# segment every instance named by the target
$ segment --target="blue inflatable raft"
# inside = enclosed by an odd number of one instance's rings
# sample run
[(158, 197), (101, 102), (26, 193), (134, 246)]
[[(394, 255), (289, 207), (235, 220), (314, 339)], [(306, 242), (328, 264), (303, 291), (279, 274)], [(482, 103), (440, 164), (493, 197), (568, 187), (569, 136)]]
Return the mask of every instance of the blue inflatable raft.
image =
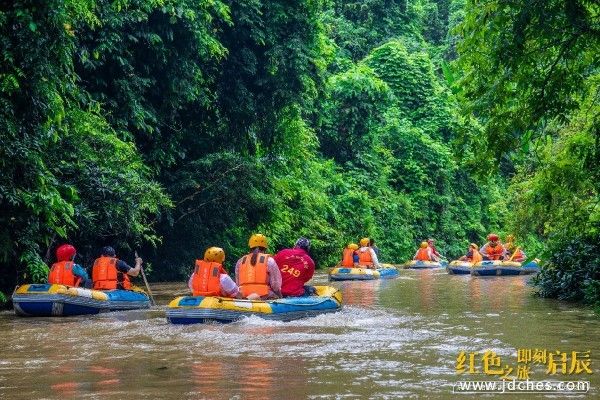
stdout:
[(228, 323), (250, 316), (258, 316), (265, 319), (283, 321), (289, 321), (338, 311), (342, 305), (342, 295), (338, 289), (328, 286), (315, 286), (317, 296), (292, 297), (273, 300), (258, 300), (236, 299), (221, 297), (188, 296), (178, 297), (171, 301), (167, 308), (166, 315), (167, 320), (174, 324), (188, 324), (214, 322)]
[(463, 274), (461, 275), (471, 274), (471, 270), (473, 266), (473, 263), (465, 261), (462, 261), (456, 260), (451, 262), (450, 263), (447, 267), (446, 266), (448, 274)]
[(334, 267), (329, 273), (329, 280), (332, 281), (359, 280), (364, 280), (387, 279), (397, 277), (399, 273), (398, 269), (394, 267), (388, 267), (376, 269), (362, 268)]
[(54, 284), (26, 284), (16, 288), (12, 298), (15, 313), (20, 316), (67, 316), (97, 314), (101, 312), (150, 308), (150, 301), (148, 295), (138, 287), (131, 290), (117, 290), (103, 291), (72, 287)]
[(471, 271), (471, 275), (476, 276), (512, 276), (533, 274), (539, 272), (539, 268), (536, 262), (527, 263), (524, 267), (521, 263), (512, 261), (483, 261), (474, 265)]
[(403, 265), (405, 269), (438, 269), (443, 267), (444, 263), (443, 262), (425, 261), (421, 261), (413, 260), (408, 262)]

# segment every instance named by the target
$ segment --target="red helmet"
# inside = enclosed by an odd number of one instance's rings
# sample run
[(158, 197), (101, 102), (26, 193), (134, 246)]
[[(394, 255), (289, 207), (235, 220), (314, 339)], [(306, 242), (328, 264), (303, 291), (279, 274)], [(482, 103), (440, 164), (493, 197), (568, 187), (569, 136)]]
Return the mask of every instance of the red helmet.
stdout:
[(497, 234), (491, 233), (493, 234), (489, 234), (487, 238), (489, 242), (490, 241), (497, 241), (499, 240), (499, 236)]
[(76, 253), (76, 248), (69, 244), (65, 244), (60, 246), (56, 249), (56, 257), (58, 261), (70, 261), (74, 257)]

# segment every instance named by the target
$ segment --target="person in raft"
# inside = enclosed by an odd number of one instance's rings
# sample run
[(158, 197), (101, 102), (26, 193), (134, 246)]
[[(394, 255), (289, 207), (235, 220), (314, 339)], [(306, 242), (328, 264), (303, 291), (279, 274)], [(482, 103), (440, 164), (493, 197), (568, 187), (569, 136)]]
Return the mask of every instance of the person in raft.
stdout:
[(469, 262), (475, 264), (479, 262), (483, 261), (483, 256), (480, 254), (478, 245), (474, 243), (471, 243), (467, 252), (466, 255), (459, 258), (459, 261), (464, 261)]
[(362, 238), (360, 241), (360, 247), (357, 251), (359, 258), (358, 263), (359, 267), (370, 268), (382, 268), (380, 263), (374, 250), (370, 246), (370, 238)]
[(372, 248), (376, 255), (379, 260), (380, 257), (380, 250), (375, 244), (375, 240), (371, 238), (370, 239), (369, 246)]
[(250, 253), (245, 255), (238, 260), (235, 267), (236, 285), (237, 283), (242, 298), (255, 299), (273, 299), (282, 297), (281, 290), (282, 279), (280, 271), (275, 261), (266, 251), (268, 246), (267, 239), (263, 234), (253, 234), (249, 240)]
[(421, 243), (419, 248), (415, 254), (415, 255), (412, 260), (421, 261), (436, 261), (431, 248), (426, 241), (421, 242)]
[(354, 243), (350, 243), (343, 251), (342, 255), (342, 259), (339, 266), (348, 268), (352, 268), (358, 265), (359, 260), (358, 251), (358, 245)]
[(239, 293), (239, 289), (235, 282), (229, 276), (223, 266), (225, 258), (225, 253), (223, 249), (218, 247), (210, 247), (205, 252), (202, 260), (196, 260), (194, 270), (188, 282), (188, 286), (192, 292), (192, 296), (218, 296), (236, 298)]
[(504, 246), (506, 250), (506, 256), (513, 261), (517, 262), (521, 262), (525, 261), (527, 257), (523, 250), (515, 245), (514, 240), (514, 235), (510, 234), (506, 236)]
[(427, 238), (427, 243), (431, 250), (433, 261), (439, 262), (442, 258), (442, 257), (435, 247), (435, 240), (431, 238), (429, 238), (428, 240)]
[(313, 277), (315, 269), (315, 263), (309, 254), (310, 248), (310, 242), (307, 238), (301, 237), (295, 243), (294, 248), (281, 250), (277, 253), (273, 257), (281, 273), (282, 280), (281, 291), (283, 297), (289, 297), (308, 296), (316, 294), (315, 288), (305, 284)]
[(499, 235), (492, 233), (487, 236), (488, 241), (479, 251), (483, 257), (484, 260), (504, 260), (506, 254), (506, 250), (499, 240)]
[(93, 289), (98, 290), (115, 290), (113, 289), (131, 290), (130, 276), (135, 277), (139, 275), (143, 260), (137, 256), (135, 260), (135, 267), (131, 267), (125, 262), (117, 258), (114, 248), (107, 246), (102, 248), (100, 257), (95, 260), (92, 271)]
[(76, 251), (75, 247), (69, 244), (63, 244), (56, 249), (56, 256), (57, 262), (51, 266), (48, 276), (48, 284), (59, 284), (76, 287), (83, 286), (87, 288), (91, 288), (91, 282), (87, 273), (84, 268), (74, 262)]

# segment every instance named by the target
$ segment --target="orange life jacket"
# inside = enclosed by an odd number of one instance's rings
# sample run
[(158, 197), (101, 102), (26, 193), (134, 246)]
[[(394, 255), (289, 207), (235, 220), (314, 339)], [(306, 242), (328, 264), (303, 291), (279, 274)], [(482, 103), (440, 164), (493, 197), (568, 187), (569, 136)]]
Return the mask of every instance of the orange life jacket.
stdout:
[(53, 264), (49, 272), (48, 283), (53, 284), (60, 284), (70, 286), (78, 286), (80, 282), (80, 278), (74, 275), (72, 269), (75, 262), (69, 261), (60, 261)]
[(221, 294), (220, 275), (223, 268), (221, 264), (214, 262), (210, 262), (202, 260), (196, 260), (194, 272), (192, 278), (192, 290), (193, 296), (220, 296)]
[(500, 260), (500, 259), (504, 254), (505, 250), (503, 246), (499, 243), (494, 247), (490, 245), (488, 245), (486, 249), (487, 257), (491, 260)]
[(520, 249), (516, 251), (516, 253), (513, 258), (514, 261), (521, 261), (525, 260), (526, 256), (524, 252)]
[(472, 250), (472, 255), (471, 257), (467, 257), (467, 260), (475, 264), (476, 263), (483, 261), (483, 257), (479, 251), (475, 249)]
[(354, 258), (353, 260), (354, 251), (353, 249), (345, 248), (343, 251), (343, 255), (341, 263), (341, 266), (346, 267), (353, 267), (354, 265)]
[(256, 263), (253, 267), (250, 260), (254, 257), (252, 253), (243, 257), (238, 270), (238, 275), (239, 287), (241, 294), (245, 297), (253, 293), (255, 293), (262, 297), (267, 296), (270, 288), (268, 282), (268, 262), (269, 256), (268, 254), (260, 253), (256, 254)]
[(102, 256), (95, 260), (92, 271), (93, 289), (98, 290), (113, 290), (119, 288), (127, 290), (131, 289), (131, 283), (128, 275), (117, 270), (117, 265), (118, 259), (113, 257)]
[(370, 249), (368, 247), (366, 250), (360, 249), (358, 250), (359, 260), (359, 265), (362, 266), (366, 266), (368, 267), (373, 266), (373, 262)]
[(431, 261), (429, 254), (429, 249), (428, 247), (426, 248), (419, 248), (416, 254), (415, 259), (415, 260), (420, 261)]

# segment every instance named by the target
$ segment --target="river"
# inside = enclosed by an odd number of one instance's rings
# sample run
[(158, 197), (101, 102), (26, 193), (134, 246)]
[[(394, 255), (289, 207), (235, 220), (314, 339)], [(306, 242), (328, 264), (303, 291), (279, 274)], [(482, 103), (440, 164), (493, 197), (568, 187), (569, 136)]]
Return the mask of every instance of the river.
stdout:
[[(185, 283), (152, 284), (159, 306), (150, 310), (109, 313), (91, 317), (47, 318), (21, 318), (8, 311), (0, 313), (0, 398), (21, 399), (56, 398), (151, 399), (330, 399), (455, 398), (453, 383), (468, 380), (499, 380), (482, 373), (482, 356), (490, 349), (501, 359), (499, 368), (514, 366), (511, 376), (517, 376), (517, 349), (534, 349), (569, 353), (567, 369), (571, 368), (572, 352), (591, 352), (591, 374), (548, 376), (545, 365), (534, 364), (529, 379), (583, 380), (591, 383), (589, 398), (599, 398), (600, 319), (588, 309), (562, 302), (534, 297), (525, 277), (473, 278), (469, 276), (452, 276), (441, 270), (403, 271), (397, 280), (331, 283), (343, 291), (344, 307), (341, 312), (285, 323), (252, 318), (236, 323), (181, 326), (170, 325), (164, 317), (164, 307), (175, 294), (186, 294)], [(462, 351), (467, 358), (465, 373), (457, 374), (457, 358)], [(474, 366), (480, 374), (468, 374), (470, 353), (474, 354)], [(326, 284), (327, 276), (319, 272), (312, 283)], [(578, 353), (580, 361), (586, 362), (585, 353)]]

